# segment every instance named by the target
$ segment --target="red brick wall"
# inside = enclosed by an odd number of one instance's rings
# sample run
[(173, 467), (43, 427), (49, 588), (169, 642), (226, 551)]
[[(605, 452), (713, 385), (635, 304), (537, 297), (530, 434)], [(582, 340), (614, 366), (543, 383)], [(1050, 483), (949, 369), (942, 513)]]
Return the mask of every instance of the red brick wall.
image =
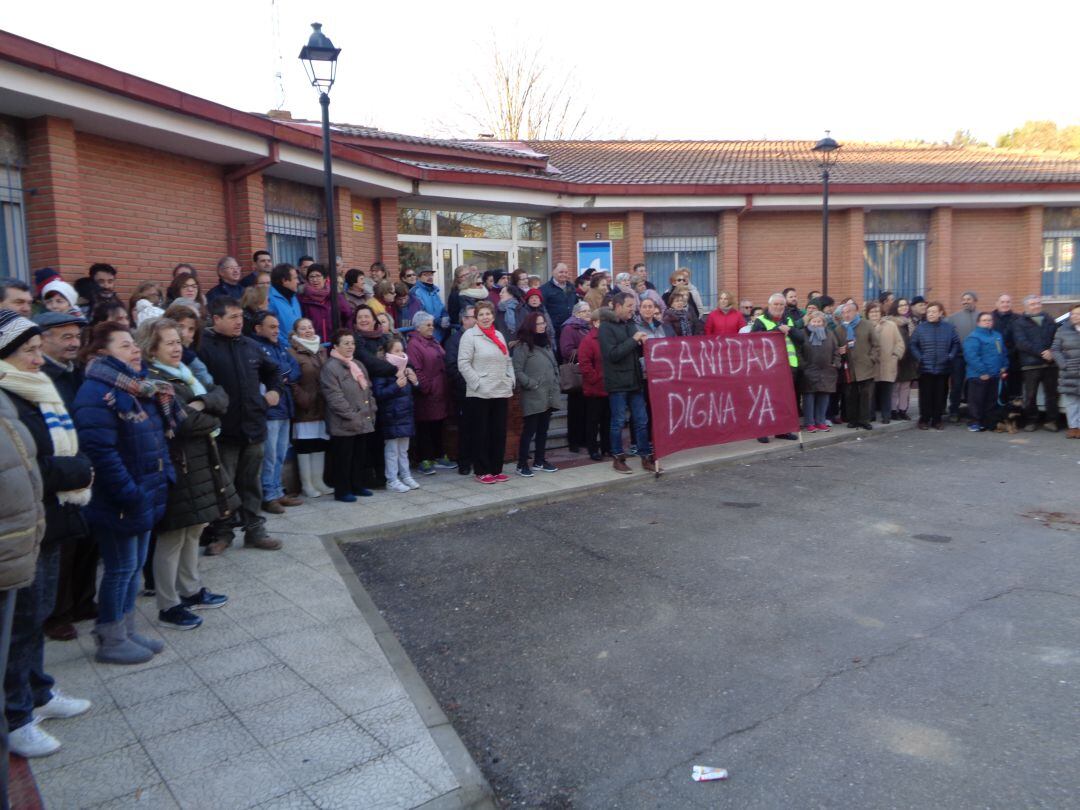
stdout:
[(550, 217), (552, 253), (550, 265), (552, 269), (560, 262), (564, 262), (577, 274), (576, 243), (573, 226), (573, 215), (567, 212), (557, 212)]
[(626, 237), (627, 229), (626, 224), (628, 216), (624, 213), (604, 213), (592, 215), (574, 214), (571, 227), (572, 233), (569, 265), (577, 272), (577, 241), (609, 240), (609, 222), (619, 222), (623, 224), (624, 238), (612, 240), (613, 258), (613, 273), (630, 272), (629, 244)]
[(252, 258), (255, 251), (267, 249), (266, 228), (266, 191), (263, 175), (255, 173), (231, 183), (234, 215), (234, 231), (229, 242), (230, 248), (245, 274), (252, 266)]
[(83, 235), (83, 214), (80, 204), (81, 197), (76, 134), (70, 121), (49, 116), (28, 121), (27, 132), (28, 161), (23, 176), (27, 205), (27, 238), (31, 271), (48, 266), (53, 267), (69, 280), (85, 274), (88, 266)]
[(225, 250), (224, 202), (221, 166), (82, 133), (77, 134), (80, 197), (86, 264), (103, 260), (119, 268), (117, 284), (124, 298), (139, 281), (149, 279), (169, 280), (174, 263), (186, 261), (195, 265), (206, 279), (213, 279), (215, 263)]
[(397, 212), (398, 208), (396, 198), (381, 198), (377, 201), (377, 214), (378, 230), (376, 236), (376, 254), (375, 259), (384, 263), (389, 279), (398, 280)]
[[(366, 270), (376, 259), (379, 226), (376, 216), (375, 200), (351, 195), (350, 206), (346, 217), (342, 222), (342, 236), (340, 240), (343, 246), (341, 253), (343, 260), (343, 268), (357, 267)], [(357, 231), (353, 229), (352, 211), (360, 211), (363, 216), (363, 231)]]
[(949, 312), (956, 307), (960, 293), (968, 289), (975, 291), (984, 305), (990, 308), (1000, 293), (1008, 291), (1017, 300), (1028, 294), (1039, 292), (1041, 263), (1041, 211), (1038, 223), (1038, 252), (1036, 257), (1031, 237), (1031, 212), (1027, 209), (998, 209), (958, 210), (953, 211), (952, 244), (952, 280), (948, 289), (933, 289), (934, 297), (942, 298)]
[[(821, 214), (814, 212), (771, 212), (751, 211), (740, 217), (738, 232), (738, 264), (739, 296), (764, 306), (770, 294), (792, 285), (800, 292), (800, 302), (805, 303), (807, 293), (812, 289), (821, 289)], [(854, 216), (847, 211), (830, 211), (829, 295), (837, 299), (851, 294), (861, 301), (863, 289), (862, 278), (862, 220), (861, 210)]]
[(628, 273), (634, 265), (645, 261), (644, 236), (644, 213), (640, 211), (631, 211), (626, 214), (625, 236), (627, 245), (627, 263), (625, 269)]

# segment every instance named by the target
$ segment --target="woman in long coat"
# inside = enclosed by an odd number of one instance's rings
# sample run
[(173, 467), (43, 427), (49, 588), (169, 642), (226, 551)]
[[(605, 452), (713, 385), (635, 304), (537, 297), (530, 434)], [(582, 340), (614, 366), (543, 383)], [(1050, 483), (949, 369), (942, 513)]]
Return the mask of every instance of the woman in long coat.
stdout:
[(362, 365), (353, 359), (355, 340), (351, 331), (342, 328), (334, 334), (330, 357), (320, 371), (320, 384), (326, 407), (327, 430), (331, 437), (331, 463), (335, 500), (345, 502), (355, 502), (358, 496), (368, 497), (374, 494), (363, 485), (364, 473), (373, 463), (371, 438), (374, 434), (377, 408), (376, 398), (369, 378)]
[[(551, 413), (561, 407), (558, 366), (548, 336), (545, 316), (536, 311), (526, 315), (518, 334), (518, 343), (513, 352), (513, 365), (517, 384), (521, 391), (521, 406), (524, 419), (518, 450), (517, 474), (531, 478), (534, 468), (546, 472), (557, 472), (558, 468), (546, 461), (546, 445)], [(535, 446), (532, 467), (529, 463), (529, 449), (535, 437)]]
[(892, 320), (883, 317), (883, 309), (881, 305), (873, 302), (866, 306), (867, 318), (873, 326), (876, 332), (878, 347), (875, 372), (875, 393), (874, 406), (880, 415), (881, 424), (889, 424), (891, 419), (893, 392), (899, 369), (899, 363), (906, 351), (905, 343), (898, 327)]
[(443, 437), (444, 423), (450, 412), (450, 398), (449, 381), (446, 369), (444, 348), (434, 337), (434, 317), (422, 311), (413, 316), (414, 333), (407, 347), (408, 363), (413, 369), (418, 381), (414, 403), (414, 413), (416, 433), (416, 453), (420, 461), (420, 472), (431, 475), (438, 469), (456, 469), (457, 464), (449, 460), (444, 450)]

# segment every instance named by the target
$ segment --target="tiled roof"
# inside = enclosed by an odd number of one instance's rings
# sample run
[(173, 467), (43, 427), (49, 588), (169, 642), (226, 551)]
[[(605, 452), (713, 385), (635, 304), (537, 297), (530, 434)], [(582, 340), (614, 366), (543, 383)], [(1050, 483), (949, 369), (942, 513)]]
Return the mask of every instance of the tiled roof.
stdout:
[[(583, 184), (792, 185), (820, 183), (821, 173), (810, 141), (530, 141), (527, 146), (549, 156), (549, 164), (559, 170), (562, 182)], [(1046, 153), (990, 148), (855, 143), (842, 145), (830, 177), (835, 184), (1051, 183), (1080, 183), (1080, 153)]]

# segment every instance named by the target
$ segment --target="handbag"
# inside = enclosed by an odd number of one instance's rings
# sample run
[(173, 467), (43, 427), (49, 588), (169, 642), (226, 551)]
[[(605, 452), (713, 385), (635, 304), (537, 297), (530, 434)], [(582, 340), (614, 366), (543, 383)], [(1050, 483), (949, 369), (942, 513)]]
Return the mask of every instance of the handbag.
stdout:
[(577, 361), (577, 351), (575, 350), (570, 356), (568, 360), (559, 366), (559, 372), (560, 390), (564, 393), (571, 393), (583, 391), (583, 381), (579, 363)]

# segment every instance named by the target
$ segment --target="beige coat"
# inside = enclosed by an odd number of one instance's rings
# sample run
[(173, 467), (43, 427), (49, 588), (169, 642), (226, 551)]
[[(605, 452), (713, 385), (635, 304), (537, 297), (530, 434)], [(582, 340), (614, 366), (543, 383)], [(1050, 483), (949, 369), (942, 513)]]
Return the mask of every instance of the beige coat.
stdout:
[(877, 381), (884, 382), (895, 382), (897, 378), (899, 362), (905, 353), (905, 343), (897, 325), (891, 319), (882, 319), (877, 324), (876, 328), (878, 347), (877, 364), (874, 376)]
[(480, 330), (479, 326), (473, 326), (462, 334), (459, 346), (458, 359), (458, 368), (466, 384), (466, 396), (487, 399), (512, 397), (514, 388), (515, 373), (511, 357), (503, 353), (498, 346)]
[(30, 433), (20, 421), (16, 409), (4, 393), (0, 391), (0, 591), (28, 586), (33, 581), (39, 547), (45, 531), (45, 518), (42, 483), (34, 441)]
[[(366, 388), (362, 388), (353, 378), (345, 364), (336, 358), (330, 357), (320, 371), (320, 385), (325, 403), (325, 414), (328, 433), (332, 436), (355, 436), (373, 432), (375, 428), (376, 400), (370, 381)], [(350, 361), (359, 366), (356, 360)]]

